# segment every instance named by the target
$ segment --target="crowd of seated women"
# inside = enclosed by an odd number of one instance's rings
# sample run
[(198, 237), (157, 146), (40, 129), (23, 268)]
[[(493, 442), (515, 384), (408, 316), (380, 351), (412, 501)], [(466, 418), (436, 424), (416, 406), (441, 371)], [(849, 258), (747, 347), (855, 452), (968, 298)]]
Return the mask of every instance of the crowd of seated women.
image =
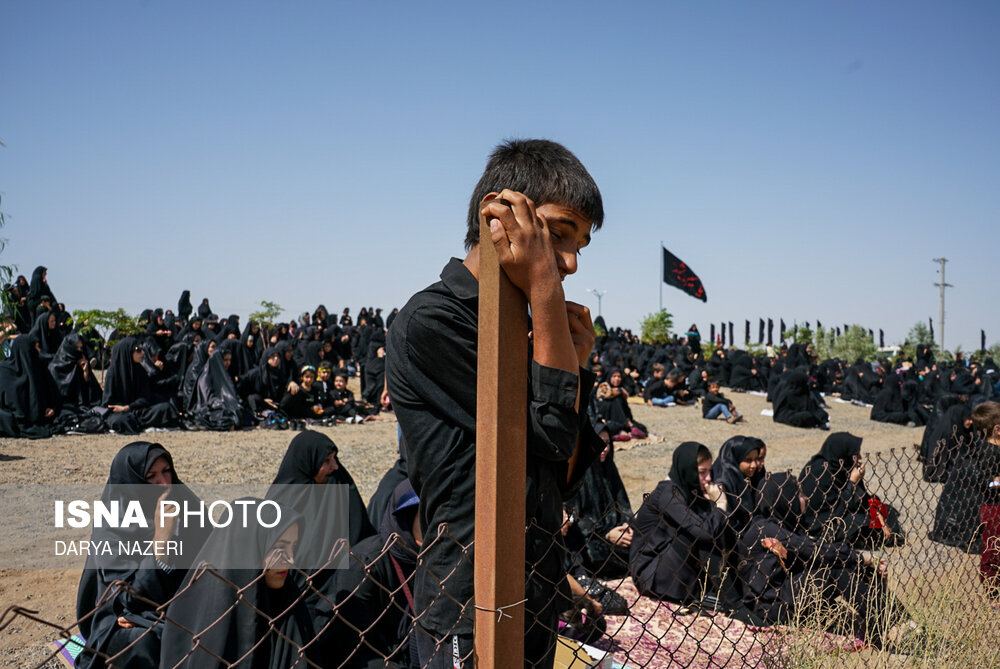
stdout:
[[(30, 283), (19, 281), (6, 289), (15, 316), (4, 323), (0, 365), (0, 436), (38, 438), (70, 432), (136, 434), (145, 430), (177, 428), (227, 430), (258, 425), (281, 428), (300, 427), (306, 422), (363, 422), (389, 406), (384, 388), (385, 330), (393, 316), (383, 320), (380, 309), (362, 309), (356, 325), (347, 308), (338, 318), (321, 306), (298, 321), (266, 329), (252, 321), (241, 329), (238, 315), (221, 319), (214, 315), (206, 298), (194, 313), (188, 291), (183, 292), (176, 311), (149, 308), (140, 315), (137, 326), (146, 331), (126, 336), (112, 333), (110, 350), (96, 328), (73, 319), (48, 288), (46, 269), (40, 266)], [(352, 375), (360, 379), (361, 396), (356, 398), (346, 383)]]

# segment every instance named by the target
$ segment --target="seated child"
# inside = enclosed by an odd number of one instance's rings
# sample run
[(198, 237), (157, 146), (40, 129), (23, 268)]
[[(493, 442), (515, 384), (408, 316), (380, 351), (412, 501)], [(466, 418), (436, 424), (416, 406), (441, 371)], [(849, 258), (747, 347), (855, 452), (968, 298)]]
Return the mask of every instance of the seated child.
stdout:
[(733, 424), (744, 420), (743, 416), (736, 410), (734, 404), (730, 401), (721, 393), (719, 383), (713, 380), (709, 382), (708, 389), (702, 399), (702, 404), (703, 418), (711, 420), (717, 419), (719, 415), (723, 415), (728, 423)]

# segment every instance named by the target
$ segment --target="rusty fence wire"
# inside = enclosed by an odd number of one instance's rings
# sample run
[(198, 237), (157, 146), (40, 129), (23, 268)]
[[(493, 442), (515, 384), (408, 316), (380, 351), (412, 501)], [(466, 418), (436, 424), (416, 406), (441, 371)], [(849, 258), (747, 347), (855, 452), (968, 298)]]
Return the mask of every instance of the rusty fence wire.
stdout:
[[(546, 665), (656, 667), (797, 666), (850, 652), (867, 663), (880, 654), (902, 654), (927, 664), (997, 664), (1000, 635), (997, 627), (1000, 507), (992, 497), (995, 464), (982, 443), (959, 443), (956, 449), (923, 463), (914, 450), (867, 454), (859, 481), (825, 471), (811, 483), (774, 472), (750, 491), (728, 491), (728, 499), (754, 499), (754, 515), (748, 519), (697, 496), (688, 502), (659, 488), (631, 510), (614, 501), (601, 509), (566, 505), (566, 522), (534, 565), (526, 562), (527, 589), (525, 605), (526, 654)], [(424, 558), (443, 542), (455, 542), (443, 525), (416, 546), (411, 535), (374, 536), (352, 547), (343, 540), (331, 547), (329, 565), (348, 563), (344, 569), (289, 570), (286, 586), (271, 587), (266, 570), (222, 570), (203, 564), (185, 574), (178, 590), (161, 602), (124, 580), (113, 583), (87, 615), (67, 626), (49, 622), (43, 613), (10, 606), (0, 618), (0, 631), (21, 617), (51, 628), (52, 641), (71, 638), (112, 615), (117, 642), (99, 645), (84, 641), (88, 666), (139, 667), (316, 667), (421, 666), (418, 656), (451, 638), (436, 619), (429, 633), (425, 611), (415, 610), (414, 592)], [(434, 583), (438, 598), (449, 600), (472, 620), (472, 603), (456, 600), (452, 575)], [(561, 561), (560, 578), (536, 565)], [(801, 513), (800, 492), (812, 510), (813, 525)], [(444, 652), (471, 659), (458, 641)], [(458, 547), (463, 560), (472, 560), (472, 545)], [(621, 540), (623, 520), (631, 528), (630, 541)], [(535, 537), (541, 528), (529, 521), (527, 532)], [(38, 667), (63, 654), (56, 648)], [(778, 497), (763, 494), (769, 480)]]

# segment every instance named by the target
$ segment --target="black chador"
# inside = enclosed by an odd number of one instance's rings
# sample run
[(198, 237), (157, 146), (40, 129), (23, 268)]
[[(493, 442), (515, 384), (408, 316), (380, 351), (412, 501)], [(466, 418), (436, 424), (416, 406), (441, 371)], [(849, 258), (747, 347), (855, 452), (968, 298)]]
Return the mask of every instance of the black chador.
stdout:
[(167, 402), (155, 403), (152, 383), (141, 363), (143, 354), (141, 345), (135, 337), (127, 337), (113, 346), (110, 366), (106, 375), (102, 404), (111, 409), (104, 417), (109, 429), (121, 434), (135, 434), (149, 427), (176, 427), (178, 416), (176, 410)]

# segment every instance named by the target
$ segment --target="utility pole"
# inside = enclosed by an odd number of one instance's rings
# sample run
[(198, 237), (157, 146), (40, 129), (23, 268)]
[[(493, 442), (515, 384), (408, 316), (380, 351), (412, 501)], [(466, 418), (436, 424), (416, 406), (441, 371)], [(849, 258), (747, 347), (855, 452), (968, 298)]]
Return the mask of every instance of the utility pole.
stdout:
[(602, 297), (608, 291), (601, 291), (597, 289), (588, 289), (588, 291), (596, 296), (598, 300), (598, 316), (601, 317), (602, 313), (601, 309)]
[(933, 262), (940, 263), (940, 271), (941, 279), (940, 283), (934, 283), (934, 285), (940, 288), (940, 312), (939, 316), (940, 330), (940, 347), (941, 351), (945, 350), (944, 344), (945, 342), (945, 289), (954, 285), (945, 282), (945, 266), (948, 261), (947, 257), (933, 259)]

